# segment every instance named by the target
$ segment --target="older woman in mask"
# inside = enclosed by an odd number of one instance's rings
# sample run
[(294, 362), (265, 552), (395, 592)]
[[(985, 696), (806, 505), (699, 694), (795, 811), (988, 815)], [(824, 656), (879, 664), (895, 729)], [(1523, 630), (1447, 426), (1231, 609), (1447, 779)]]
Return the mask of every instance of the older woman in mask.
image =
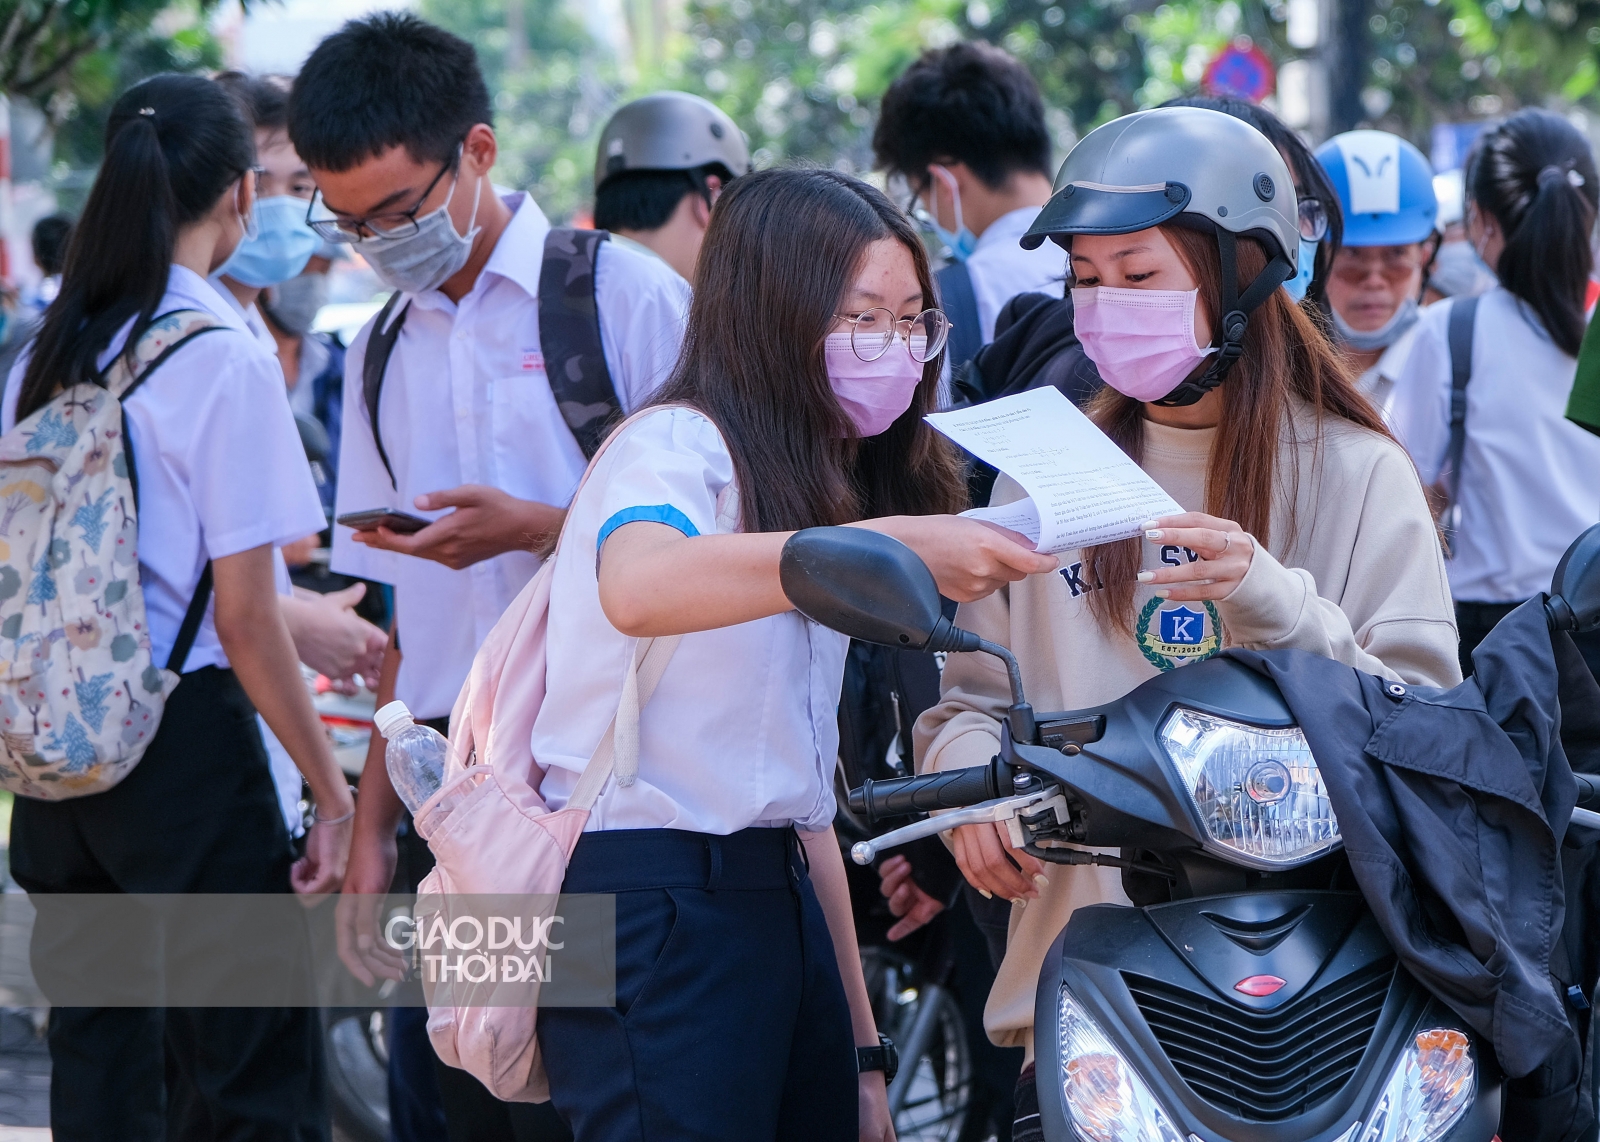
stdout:
[(1333, 137), (1316, 152), (1338, 194), (1345, 221), (1342, 247), (1335, 255), (1326, 290), (1337, 347), (1359, 376), (1358, 387), (1386, 412), (1394, 382), (1404, 367), (1428, 271), (1438, 247), (1436, 220), (1438, 212), (1431, 167), (1420, 151), (1400, 137), (1386, 132), (1361, 129)]

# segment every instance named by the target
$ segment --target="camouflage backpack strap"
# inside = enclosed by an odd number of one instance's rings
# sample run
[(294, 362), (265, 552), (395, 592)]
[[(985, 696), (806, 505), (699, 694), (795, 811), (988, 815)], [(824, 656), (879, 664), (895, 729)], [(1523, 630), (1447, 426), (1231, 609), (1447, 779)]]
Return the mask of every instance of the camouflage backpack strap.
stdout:
[(621, 415), (621, 406), (604, 355), (595, 290), (595, 265), (599, 248), (611, 236), (606, 231), (552, 228), (546, 238), (539, 284), (539, 333), (547, 377), (558, 407), (587, 459), (596, 453), (608, 427)]
[(363, 396), (376, 449), (393, 486), (397, 489), (396, 477), (382, 440), (379, 425), (379, 408), (382, 386), (387, 365), (397, 342), (409, 311), (409, 304), (400, 307), (402, 293), (395, 291), (379, 312), (368, 338), (362, 361)]

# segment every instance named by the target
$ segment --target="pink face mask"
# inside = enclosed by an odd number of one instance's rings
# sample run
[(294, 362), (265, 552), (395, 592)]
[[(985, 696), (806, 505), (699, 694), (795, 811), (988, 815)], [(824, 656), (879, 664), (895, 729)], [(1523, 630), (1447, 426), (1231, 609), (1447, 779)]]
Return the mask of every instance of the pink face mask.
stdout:
[(1112, 287), (1087, 287), (1073, 289), (1075, 332), (1102, 379), (1114, 389), (1140, 402), (1157, 401), (1172, 393), (1215, 348), (1199, 348), (1194, 330), (1197, 289), (1188, 291), (1131, 289)]
[(896, 338), (878, 359), (870, 362), (860, 359), (852, 349), (850, 334), (832, 334), (825, 341), (825, 361), (832, 391), (862, 437), (875, 436), (887, 430), (909, 407), (923, 375), (923, 364), (913, 360), (900, 339)]

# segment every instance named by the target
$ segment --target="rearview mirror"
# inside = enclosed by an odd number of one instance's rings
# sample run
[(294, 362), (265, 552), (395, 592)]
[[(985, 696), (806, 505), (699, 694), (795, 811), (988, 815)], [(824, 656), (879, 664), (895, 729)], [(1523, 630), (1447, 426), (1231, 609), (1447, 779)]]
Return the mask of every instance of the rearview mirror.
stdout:
[(924, 563), (909, 547), (883, 533), (855, 527), (819, 527), (799, 531), (784, 544), (780, 564), (780, 579), (784, 592), (799, 612), (824, 626), (863, 641), (907, 649), (924, 650), (941, 627), (948, 629), (935, 579)]
[(1600, 627), (1600, 523), (1589, 528), (1572, 543), (1563, 556), (1554, 574), (1546, 610), (1552, 625), (1558, 629), (1584, 631)]
[(1005, 662), (1013, 700), (1007, 715), (1014, 741), (1033, 742), (1036, 728), (1034, 714), (1024, 697), (1020, 669), (1009, 649), (954, 626), (944, 614), (936, 580), (918, 555), (904, 544), (882, 533), (854, 527), (820, 527), (797, 531), (784, 545), (780, 561), (780, 581), (786, 596), (800, 613), (824, 626), (864, 642), (927, 652), (987, 652)]

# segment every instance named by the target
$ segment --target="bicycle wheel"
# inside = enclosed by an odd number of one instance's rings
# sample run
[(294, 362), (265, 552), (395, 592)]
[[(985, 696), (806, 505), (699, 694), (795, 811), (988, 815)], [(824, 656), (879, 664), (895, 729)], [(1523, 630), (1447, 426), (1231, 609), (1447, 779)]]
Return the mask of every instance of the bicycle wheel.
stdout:
[[(887, 948), (875, 947), (862, 950), (863, 966), (878, 1025), (885, 1028), (901, 1050), (901, 1075), (894, 1086), (900, 1102), (894, 1113), (896, 1136), (908, 1142), (953, 1142), (961, 1136), (972, 1095), (972, 1067), (963, 1015), (953, 994), (943, 986), (919, 986), (914, 961)], [(920, 1050), (913, 1043), (920, 1023), (922, 1029)]]
[(328, 1009), (324, 1013), (325, 1055), (333, 1117), (342, 1132), (353, 1142), (388, 1142), (390, 1126), (387, 1084), (387, 1046), (385, 1036), (385, 1007)]

